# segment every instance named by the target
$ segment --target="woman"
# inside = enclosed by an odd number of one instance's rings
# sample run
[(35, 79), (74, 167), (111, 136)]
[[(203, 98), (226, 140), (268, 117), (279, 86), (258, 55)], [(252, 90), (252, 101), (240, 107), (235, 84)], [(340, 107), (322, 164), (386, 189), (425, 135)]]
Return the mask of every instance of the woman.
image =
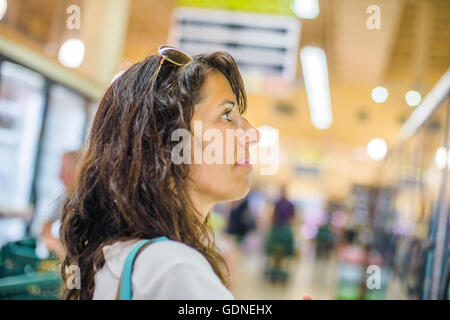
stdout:
[[(248, 159), (248, 147), (259, 140), (258, 133), (242, 115), (247, 107), (245, 89), (235, 61), (229, 54), (222, 52), (199, 55), (191, 58), (177, 49), (162, 46), (159, 55), (153, 55), (134, 65), (110, 86), (100, 104), (91, 130), (90, 141), (76, 182), (69, 192), (63, 209), (61, 235), (66, 254), (61, 270), (64, 287), (62, 295), (64, 299), (112, 299), (116, 297), (126, 258), (141, 240), (165, 237), (170, 240), (156, 242), (141, 251), (135, 262), (131, 280), (132, 299), (233, 299), (228, 287), (228, 270), (214, 243), (214, 238), (208, 225), (208, 214), (216, 203), (242, 198), (248, 193), (251, 168)], [(221, 151), (233, 158), (233, 162), (225, 164), (187, 163), (174, 163), (172, 154), (179, 141), (172, 138), (175, 129), (185, 129), (192, 134), (195, 120), (201, 123), (203, 132), (213, 129), (226, 136), (226, 130), (255, 130), (256, 136), (236, 135), (231, 149), (228, 145)], [(72, 264), (78, 266), (80, 273), (80, 289), (66, 285), (72, 275), (67, 272)], [(203, 152), (210, 142), (202, 136), (192, 139), (191, 147), (200, 143)], [(245, 149), (245, 158), (239, 157), (238, 147)]]

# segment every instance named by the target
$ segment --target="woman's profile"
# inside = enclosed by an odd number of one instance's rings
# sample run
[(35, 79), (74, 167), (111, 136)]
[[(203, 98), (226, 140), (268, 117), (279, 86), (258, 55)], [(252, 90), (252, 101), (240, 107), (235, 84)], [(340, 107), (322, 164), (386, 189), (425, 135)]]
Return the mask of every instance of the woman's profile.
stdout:
[[(93, 123), (87, 147), (76, 179), (69, 191), (63, 209), (60, 234), (66, 255), (61, 268), (63, 284), (62, 299), (113, 299), (121, 297), (123, 286), (129, 286), (131, 299), (234, 299), (228, 288), (228, 269), (215, 244), (213, 234), (208, 225), (208, 214), (216, 203), (243, 198), (249, 192), (251, 168), (248, 149), (260, 139), (254, 127), (242, 116), (247, 107), (245, 88), (236, 63), (228, 53), (218, 52), (191, 57), (176, 48), (162, 46), (159, 52), (132, 66), (109, 87), (101, 101)], [(234, 135), (232, 147), (223, 143), (223, 149), (214, 151), (233, 161), (223, 163), (210, 163), (206, 161), (179, 163), (173, 162), (173, 150), (180, 142), (173, 139), (173, 130), (182, 129), (193, 135), (195, 121), (201, 123), (201, 132), (220, 132), (225, 139), (227, 130), (239, 131), (255, 130), (254, 138)], [(79, 289), (67, 286), (68, 276), (67, 269), (72, 265), (79, 267), (80, 283)], [(212, 142), (204, 134), (191, 140), (191, 147), (200, 142), (202, 152)], [(245, 150), (243, 156), (237, 151), (239, 147)], [(130, 284), (123, 279), (130, 276)], [(187, 158), (192, 159), (195, 155), (189, 154)]]

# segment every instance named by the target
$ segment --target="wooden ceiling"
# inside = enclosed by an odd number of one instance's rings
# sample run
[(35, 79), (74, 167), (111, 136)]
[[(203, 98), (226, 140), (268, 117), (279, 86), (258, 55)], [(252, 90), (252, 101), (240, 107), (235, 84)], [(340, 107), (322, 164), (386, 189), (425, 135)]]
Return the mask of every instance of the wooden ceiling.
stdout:
[[(335, 141), (349, 145), (365, 145), (373, 136), (381, 136), (390, 142), (394, 142), (402, 123), (414, 109), (406, 106), (403, 96), (410, 89), (418, 89), (424, 96), (450, 65), (450, 2), (446, 0), (376, 0), (320, 0), (321, 12), (317, 19), (303, 21), (301, 40), (301, 45), (320, 45), (326, 49), (330, 75), (334, 122), (330, 130), (322, 131), (314, 129), (309, 122), (309, 115), (299, 67), (298, 84), (294, 91), (281, 99), (271, 96), (250, 96), (250, 107), (248, 115), (256, 124), (270, 124), (280, 128), (284, 134), (294, 140)], [(133, 0), (124, 60), (132, 62), (139, 60), (154, 52), (160, 44), (167, 42), (171, 13), (175, 5), (174, 1), (142, 0)], [(381, 7), (381, 30), (370, 30), (366, 29), (367, 7), (373, 3)], [(385, 104), (376, 104), (371, 99), (371, 89), (378, 85), (385, 85), (390, 92), (390, 97)], [(277, 112), (275, 106), (280, 102), (292, 105), (295, 110), (294, 115), (286, 116)], [(424, 27), (428, 32), (419, 34)], [(424, 66), (420, 70), (416, 66)]]
[(388, 60), (387, 68), (385, 70), (385, 77), (389, 80), (399, 82), (409, 82), (418, 86), (435, 83), (443, 73), (450, 65), (450, 1), (446, 0), (416, 1), (408, 0), (410, 1), (403, 1), (401, 16)]
[(149, 55), (155, 53), (159, 45), (166, 43), (168, 39), (168, 34), (170, 26), (172, 11), (175, 7), (175, 0), (131, 0), (131, 6), (128, 33), (124, 53), (124, 61), (135, 62), (140, 61)]
[(4, 17), (1, 21), (1, 24), (9, 27), (23, 34), (32, 42), (45, 48), (50, 44), (58, 41), (64, 37), (65, 27), (65, 11), (68, 6), (73, 5), (77, 5), (82, 6), (83, 0), (8, 0), (8, 8)]

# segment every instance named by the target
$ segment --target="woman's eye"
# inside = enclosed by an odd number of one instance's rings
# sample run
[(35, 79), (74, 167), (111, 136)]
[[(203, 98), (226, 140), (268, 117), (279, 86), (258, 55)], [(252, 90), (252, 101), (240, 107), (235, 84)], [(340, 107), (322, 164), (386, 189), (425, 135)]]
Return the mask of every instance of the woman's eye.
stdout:
[(226, 120), (230, 122), (231, 122), (231, 119), (229, 117), (230, 112), (231, 114), (231, 110), (226, 111), (224, 114), (223, 113), (221, 117)]

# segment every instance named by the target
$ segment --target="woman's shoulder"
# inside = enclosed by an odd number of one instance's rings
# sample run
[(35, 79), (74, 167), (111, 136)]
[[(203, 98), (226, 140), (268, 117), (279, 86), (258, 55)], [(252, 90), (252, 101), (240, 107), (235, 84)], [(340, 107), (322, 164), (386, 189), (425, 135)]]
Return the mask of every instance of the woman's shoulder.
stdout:
[(184, 243), (178, 241), (172, 240), (166, 240), (154, 243), (145, 248), (140, 255), (136, 260), (145, 261), (151, 260), (154, 261), (158, 261), (159, 263), (163, 263), (168, 266), (177, 265), (177, 264), (186, 263), (194, 264), (199, 266), (210, 265), (206, 259), (200, 252), (188, 245)]
[(153, 298), (154, 299), (233, 299), (232, 295), (221, 282), (215, 273), (207, 260), (200, 252), (186, 244), (177, 241), (169, 240), (155, 243), (146, 248), (136, 260), (133, 282), (137, 299)]
[[(182, 299), (186, 298), (193, 299), (205, 298), (216, 299), (233, 299), (232, 295), (223, 285), (204, 256), (197, 250), (184, 243), (172, 240), (166, 240), (153, 243), (144, 249), (136, 259), (133, 268), (133, 296), (137, 299)], [(139, 242), (139, 239), (125, 242), (118, 242), (104, 249), (107, 268), (119, 280), (126, 257)]]
[[(148, 246), (137, 256), (133, 267), (138, 269), (141, 264), (148, 270), (159, 270), (169, 268), (181, 264), (187, 264), (203, 268), (211, 268), (207, 260), (199, 251), (184, 243), (170, 239), (168, 240), (160, 241), (153, 243)], [(126, 241), (120, 241), (103, 248), (105, 259), (111, 270), (116, 275), (120, 274), (126, 258), (131, 251), (141, 240), (130, 240)]]

